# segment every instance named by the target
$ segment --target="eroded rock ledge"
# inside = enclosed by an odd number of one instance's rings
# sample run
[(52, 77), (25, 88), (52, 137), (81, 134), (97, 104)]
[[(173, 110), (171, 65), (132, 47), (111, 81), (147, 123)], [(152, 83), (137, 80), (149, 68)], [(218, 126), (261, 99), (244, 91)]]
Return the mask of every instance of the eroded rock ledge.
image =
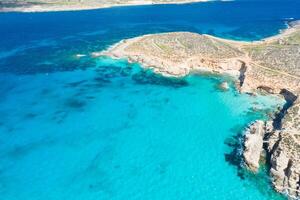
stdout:
[[(245, 137), (243, 157), (246, 165), (249, 169), (255, 172), (259, 169), (259, 162), (263, 151), (265, 151), (267, 161), (270, 165), (270, 173), (275, 189), (280, 192), (285, 194), (294, 199), (299, 199), (300, 195), (300, 122), (300, 102), (298, 99), (287, 111), (282, 120), (281, 128), (276, 130), (273, 121), (264, 122), (262, 121), (257, 121), (251, 124), (245, 132)], [(263, 149), (263, 143), (266, 144)]]
[(244, 156), (245, 165), (252, 171), (257, 172), (259, 168), (259, 163), (263, 148), (263, 143), (265, 132), (265, 125), (263, 121), (259, 120), (258, 120), (249, 125), (245, 131), (244, 145), (243, 158)]
[(95, 56), (108, 56), (116, 58), (125, 58), (132, 62), (140, 62), (144, 67), (153, 69), (153, 70), (166, 76), (184, 76), (190, 73), (205, 72), (228, 74), (235, 77), (237, 86), (241, 92), (254, 93), (262, 90), (270, 93), (282, 95), (287, 101), (281, 112), (276, 115), (273, 121), (267, 122), (257, 121), (250, 125), (245, 136), (245, 146), (244, 156), (245, 162), (249, 169), (257, 171), (259, 164), (259, 160), (263, 147), (267, 154), (267, 161), (271, 165), (270, 173), (274, 187), (277, 191), (287, 194), (291, 197), (296, 198), (300, 198), (300, 85), (300, 27), (299, 22), (294, 22), (293, 26), (276, 36), (255, 42), (240, 42), (222, 39), (207, 35), (202, 35), (186, 32), (179, 32), (149, 35), (121, 41), (106, 51), (92, 54)]

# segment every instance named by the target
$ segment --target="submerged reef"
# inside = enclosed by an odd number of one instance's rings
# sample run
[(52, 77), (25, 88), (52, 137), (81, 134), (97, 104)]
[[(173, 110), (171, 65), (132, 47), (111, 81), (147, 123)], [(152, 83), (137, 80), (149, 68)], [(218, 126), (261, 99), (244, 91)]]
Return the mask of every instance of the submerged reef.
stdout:
[(255, 121), (246, 130), (244, 136), (244, 151), (241, 155), (248, 169), (255, 172), (258, 170), (261, 157), (266, 154), (265, 159), (270, 166), (269, 172), (275, 189), (279, 192), (283, 193), (292, 198), (300, 198), (300, 100), (299, 98), (300, 92), (300, 24), (299, 21), (290, 24), (289, 28), (283, 31), (278, 35), (260, 41), (250, 42), (242, 42), (223, 39), (207, 35), (203, 35), (187, 32), (178, 32), (148, 35), (125, 40), (114, 45), (107, 50), (97, 53), (93, 53), (93, 56), (107, 56), (115, 58), (125, 58), (132, 62), (139, 62), (146, 68), (151, 68), (154, 72), (171, 77), (180, 77), (192, 73), (199, 73), (208, 72), (224, 74), (228, 74), (234, 78), (238, 89), (242, 92), (255, 95), (257, 93), (261, 92), (281, 95), (286, 101), (286, 103), (281, 110), (272, 117), (270, 121)]

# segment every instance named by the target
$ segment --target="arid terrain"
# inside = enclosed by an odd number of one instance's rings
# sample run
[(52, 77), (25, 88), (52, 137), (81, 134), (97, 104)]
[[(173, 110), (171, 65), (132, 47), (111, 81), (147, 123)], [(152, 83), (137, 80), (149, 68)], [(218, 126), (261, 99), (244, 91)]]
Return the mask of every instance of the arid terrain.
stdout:
[(83, 10), (103, 8), (118, 6), (143, 5), (160, 4), (171, 4), (182, 3), (203, 2), (209, 0), (61, 0), (19, 0), (2, 0), (0, 3), (0, 12), (39, 12), (56, 11), (79, 10)]
[(246, 165), (251, 171), (257, 171), (261, 157), (264, 151), (267, 154), (266, 159), (270, 166), (270, 173), (275, 189), (280, 192), (287, 194), (291, 197), (300, 197), (300, 103), (299, 99), (300, 91), (300, 27), (299, 22), (294, 22), (290, 28), (284, 31), (279, 35), (255, 42), (241, 42), (217, 38), (209, 35), (203, 35), (187, 32), (179, 32), (149, 35), (139, 37), (122, 41), (113, 46), (106, 51), (92, 54), (95, 56), (108, 56), (116, 58), (125, 58), (132, 62), (139, 62), (146, 68), (151, 68), (156, 72), (168, 76), (184, 76), (190, 73), (209, 72), (214, 73), (229, 74), (235, 78), (236, 84), (240, 91), (252, 94), (259, 92), (264, 92), (281, 95), (285, 98), (286, 103), (270, 122), (254, 122), (245, 132), (244, 157)]

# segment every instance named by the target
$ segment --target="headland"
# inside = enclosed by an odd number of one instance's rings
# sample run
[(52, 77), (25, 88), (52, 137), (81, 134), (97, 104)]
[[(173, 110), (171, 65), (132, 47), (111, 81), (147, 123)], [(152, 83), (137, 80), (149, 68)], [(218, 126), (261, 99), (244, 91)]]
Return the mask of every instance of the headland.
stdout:
[(263, 156), (270, 167), (269, 171), (275, 189), (279, 192), (286, 194), (292, 198), (300, 198), (300, 192), (300, 79), (300, 21), (291, 23), (289, 28), (277, 35), (260, 41), (250, 42), (245, 42), (223, 39), (208, 35), (203, 35), (187, 32), (177, 32), (147, 35), (121, 41), (108, 49), (108, 50), (97, 53), (93, 53), (93, 56), (109, 56), (115, 58), (125, 58), (132, 62), (139, 62), (146, 68), (150, 68), (157, 73), (167, 76), (179, 77), (194, 73), (208, 72), (231, 75), (235, 80), (237, 88), (242, 92), (254, 95), (261, 92), (281, 95), (286, 100), (286, 104), (281, 108), (271, 117), (270, 121), (255, 121), (246, 129), (244, 139), (244, 151), (243, 156), (245, 166), (253, 172), (257, 171)]

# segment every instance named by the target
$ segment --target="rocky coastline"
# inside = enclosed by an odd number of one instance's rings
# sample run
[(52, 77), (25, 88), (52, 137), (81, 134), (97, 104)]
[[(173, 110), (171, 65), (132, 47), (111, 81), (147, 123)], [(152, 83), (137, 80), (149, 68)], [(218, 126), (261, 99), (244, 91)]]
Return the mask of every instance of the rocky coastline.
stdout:
[(300, 191), (299, 185), (300, 183), (300, 145), (299, 141), (300, 137), (299, 126), (300, 106), (299, 99), (285, 112), (279, 129), (275, 123), (275, 119), (266, 122), (260, 121), (253, 122), (245, 131), (244, 140), (244, 150), (242, 155), (247, 168), (256, 173), (259, 167), (261, 158), (265, 159), (270, 168), (269, 172), (275, 189), (276, 190), (286, 195), (291, 199), (299, 199)]
[(65, 11), (88, 10), (113, 7), (120, 6), (133, 6), (144, 5), (167, 4), (182, 4), (187, 3), (206, 2), (210, 0), (89, 0), (85, 1), (79, 0), (65, 0), (61, 1), (55, 0), (25, 0), (21, 1), (13, 0), (4, 0), (0, 2), (0, 12), (42, 12)]
[(202, 35), (186, 32), (179, 32), (149, 35), (138, 37), (132, 39), (124, 40), (105, 51), (93, 53), (92, 56), (109, 56), (115, 58), (125, 58), (132, 62), (139, 62), (146, 68), (151, 68), (154, 72), (159, 73), (165, 76), (173, 76), (177, 77), (184, 76), (191, 73), (207, 72), (225, 74), (231, 75), (236, 81), (236, 85), (239, 91), (255, 95), (257, 93), (262, 92), (281, 95), (286, 100), (286, 104), (268, 122), (260, 121), (256, 121), (250, 124), (245, 131), (244, 137), (244, 150), (242, 156), (246, 167), (253, 172), (257, 172), (260, 164), (260, 158), (265, 155), (265, 160), (270, 166), (269, 172), (274, 188), (279, 192), (287, 195), (290, 199), (300, 199), (300, 84), (300, 21), (291, 23), (288, 29), (275, 36), (260, 41), (250, 42), (242, 42), (223, 39), (207, 35)]

